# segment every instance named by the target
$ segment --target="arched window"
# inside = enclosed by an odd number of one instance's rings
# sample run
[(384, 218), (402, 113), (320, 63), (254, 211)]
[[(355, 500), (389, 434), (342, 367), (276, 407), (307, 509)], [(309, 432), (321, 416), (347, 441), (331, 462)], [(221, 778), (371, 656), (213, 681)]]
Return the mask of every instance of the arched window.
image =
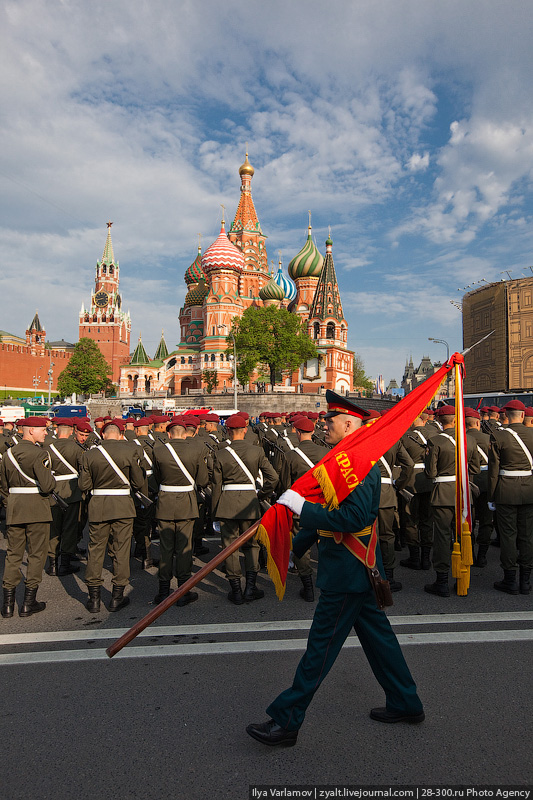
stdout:
[(334, 323), (330, 322), (327, 324), (326, 333), (326, 338), (331, 339), (335, 338), (335, 328)]
[(180, 362), (183, 366), (185, 363), (185, 358), (183, 355), (180, 360)]
[(320, 333), (320, 326), (318, 322), (313, 323), (313, 338), (315, 339), (319, 339)]
[(188, 357), (188, 361), (187, 363), (192, 365), (192, 356), (190, 356)]
[(214, 362), (216, 357), (215, 358), (215, 354), (211, 354), (211, 362)]

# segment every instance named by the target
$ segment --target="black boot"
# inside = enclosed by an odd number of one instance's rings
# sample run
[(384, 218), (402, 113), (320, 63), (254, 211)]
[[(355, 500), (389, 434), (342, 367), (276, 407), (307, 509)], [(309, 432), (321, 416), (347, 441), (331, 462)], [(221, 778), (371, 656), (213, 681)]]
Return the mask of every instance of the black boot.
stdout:
[(442, 597), (450, 597), (450, 592), (448, 582), (448, 572), (436, 572), (436, 581), (432, 584), (428, 584), (423, 587), (425, 592)]
[[(174, 604), (178, 607), (182, 607), (187, 605), (198, 600), (198, 593), (194, 591), (189, 591)], [(182, 586), (186, 581), (182, 580), (183, 581), (178, 581), (178, 587)]]
[(409, 558), (407, 559), (400, 560), (400, 565), (414, 570), (420, 570), (421, 568), (420, 549), (418, 545), (413, 546), (409, 545)]
[(487, 559), (486, 557), (489, 547), (488, 545), (479, 545), (476, 557), (474, 564), (475, 567), (483, 568), (487, 566)]
[(527, 594), (531, 593), (531, 583), (530, 585), (531, 568), (528, 568), (520, 566), (519, 571), (520, 588), (519, 589), (521, 594)]
[(89, 612), (95, 614), (100, 612), (101, 592), (101, 586), (89, 586), (88, 588), (89, 598), (86, 604), (86, 607)]
[(385, 573), (386, 577), (389, 582), (390, 586), (390, 592), (399, 592), (402, 588), (402, 584), (398, 581), (394, 581), (394, 571), (391, 569), (385, 569)]
[(163, 581), (159, 580), (159, 590), (157, 595), (155, 596), (153, 601), (156, 605), (162, 602), (170, 593), (170, 580)]
[(9, 618), (13, 617), (14, 613), (15, 601), (15, 596), (16, 588), (3, 588), (3, 605), (1, 611), (1, 616), (4, 618)]
[(196, 556), (208, 555), (210, 551), (208, 547), (204, 545), (202, 539), (197, 539), (199, 540), (195, 540), (193, 554)]
[(21, 617), (28, 617), (35, 613), (43, 611), (46, 607), (46, 603), (36, 601), (37, 588), (30, 588), (26, 587), (23, 604), (18, 615)]
[(512, 570), (504, 570), (504, 580), (494, 583), (494, 588), (500, 591), (513, 595), (519, 595), (519, 586), (516, 577), (516, 569)]
[(252, 571), (246, 571), (246, 580), (245, 589), (243, 595), (243, 600), (246, 602), (251, 602), (255, 600), (260, 599), (264, 597), (264, 591), (256, 588), (257, 573)]
[(76, 566), (71, 563), (72, 555), (66, 553), (62, 553), (60, 559), (60, 564), (57, 575), (61, 577), (80, 572), (80, 566)]
[(229, 578), (230, 588), (228, 595), (228, 599), (232, 602), (237, 605), (243, 604), (244, 602), (240, 578)]
[(46, 565), (45, 571), (48, 575), (56, 577), (58, 574), (58, 559), (56, 558), (49, 557), (47, 567)]
[(130, 598), (124, 595), (124, 586), (113, 586), (112, 593), (112, 597), (110, 602), (108, 606), (108, 611), (113, 612), (118, 611), (130, 603)]
[(315, 598), (314, 597), (313, 583), (311, 575), (307, 575), (303, 576), (300, 576), (303, 586), (300, 590), (300, 595), (305, 601), (309, 602), (313, 602)]
[(431, 566), (430, 554), (431, 552), (431, 546), (421, 546), (421, 570), (429, 570)]

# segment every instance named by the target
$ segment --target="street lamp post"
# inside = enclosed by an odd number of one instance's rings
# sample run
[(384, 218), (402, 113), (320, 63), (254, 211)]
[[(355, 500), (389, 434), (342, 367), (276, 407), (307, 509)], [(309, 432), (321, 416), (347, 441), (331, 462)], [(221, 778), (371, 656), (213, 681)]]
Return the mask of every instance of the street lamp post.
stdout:
[(50, 361), (48, 373), (48, 406), (51, 407), (51, 396), (52, 382), (53, 368), (55, 364), (52, 360), (52, 354), (50, 349), (49, 354)]
[[(228, 336), (229, 335), (231, 337), (233, 344), (233, 372), (234, 394), (234, 410), (237, 411), (238, 409), (238, 403), (237, 380), (237, 362), (236, 343), (234, 335), (230, 329)], [(223, 325), (218, 326), (219, 331), (226, 330), (227, 326)]]
[[(449, 345), (447, 341), (439, 338), (428, 337), (428, 340), (436, 343), (440, 343), (446, 346), (447, 355), (446, 360), (449, 361), (450, 354), (449, 351)], [(446, 382), (447, 398), (450, 394), (450, 372), (447, 372)]]
[(38, 371), (36, 370), (36, 372), (33, 378), (34, 395), (34, 399), (36, 399), (37, 387), (38, 387), (40, 383), (40, 379), (38, 375), (38, 372), (39, 371), (43, 368), (41, 366)]

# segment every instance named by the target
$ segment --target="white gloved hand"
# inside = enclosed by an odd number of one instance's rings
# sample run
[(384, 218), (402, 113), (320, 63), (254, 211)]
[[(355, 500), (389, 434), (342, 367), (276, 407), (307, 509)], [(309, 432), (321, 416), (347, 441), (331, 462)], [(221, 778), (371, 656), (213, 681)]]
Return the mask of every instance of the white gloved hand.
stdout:
[(489, 510), (493, 512), (496, 511), (496, 507), (495, 503), (489, 502), (488, 501), (488, 506)]
[(293, 490), (289, 489), (283, 493), (276, 502), (287, 507), (295, 514), (300, 515), (304, 504), (305, 500), (302, 496)]

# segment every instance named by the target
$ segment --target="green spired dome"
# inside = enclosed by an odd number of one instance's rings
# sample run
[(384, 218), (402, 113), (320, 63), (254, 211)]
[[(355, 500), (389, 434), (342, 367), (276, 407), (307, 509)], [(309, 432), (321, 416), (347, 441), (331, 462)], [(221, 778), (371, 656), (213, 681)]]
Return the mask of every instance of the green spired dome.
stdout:
[(282, 301), (285, 297), (285, 293), (282, 287), (277, 284), (273, 277), (259, 292), (260, 299), (264, 301), (269, 300)]
[(288, 266), (288, 274), (294, 280), (305, 278), (319, 278), (321, 273), (324, 259), (318, 250), (311, 237), (311, 226), (308, 227), (308, 237), (304, 246), (296, 256), (291, 261)]
[(199, 245), (197, 257), (194, 262), (188, 268), (185, 273), (185, 281), (188, 287), (189, 285), (197, 283), (202, 280), (205, 280), (205, 275), (202, 268), (201, 261), (201, 249)]
[(197, 285), (193, 285), (189, 290), (185, 298), (184, 305), (187, 306), (202, 305), (209, 292), (209, 288), (203, 279)]

